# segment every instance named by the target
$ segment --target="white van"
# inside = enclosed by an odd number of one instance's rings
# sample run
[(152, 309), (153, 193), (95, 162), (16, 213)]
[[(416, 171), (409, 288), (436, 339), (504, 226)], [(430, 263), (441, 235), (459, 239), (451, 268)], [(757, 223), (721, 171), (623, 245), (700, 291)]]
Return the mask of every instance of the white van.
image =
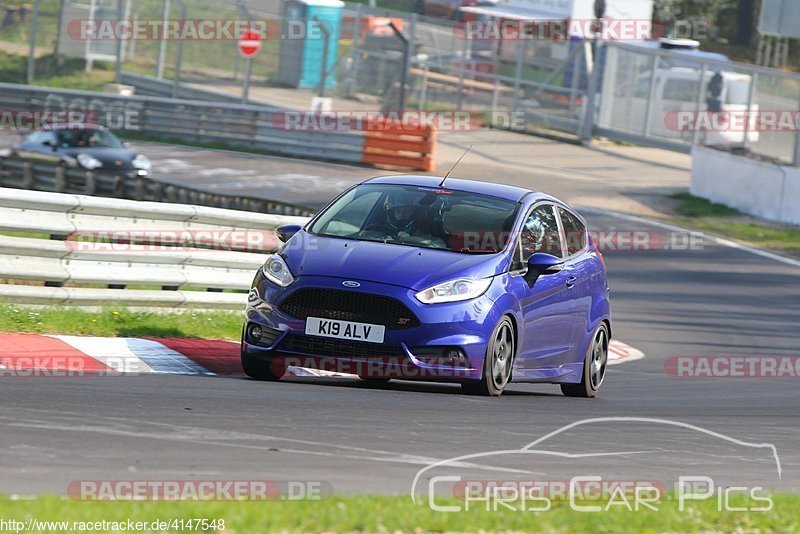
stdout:
[[(721, 114), (708, 113), (707, 99), (710, 95), (707, 86), (716, 72), (708, 68), (701, 81), (702, 70), (689, 67), (672, 67), (657, 69), (654, 80), (653, 100), (649, 108), (650, 120), (649, 135), (667, 138), (679, 138), (690, 142), (694, 137), (694, 130), (699, 129), (699, 140), (707, 145), (740, 144), (744, 141), (744, 121), (749, 120), (747, 135), (748, 142), (757, 142), (759, 137), (756, 117), (759, 107), (753, 103), (749, 117), (745, 118), (749, 91), (752, 80), (751, 76), (728, 71), (719, 71), (722, 79), (722, 90), (719, 98)], [(607, 117), (615, 127), (640, 132), (645, 122), (650, 94), (651, 72), (645, 72), (636, 77), (634, 85), (624, 84), (616, 87), (610, 109), (611, 117)], [(700, 95), (702, 82), (703, 92), (698, 114), (694, 114)], [(733, 118), (735, 122), (729, 122), (727, 118)]]

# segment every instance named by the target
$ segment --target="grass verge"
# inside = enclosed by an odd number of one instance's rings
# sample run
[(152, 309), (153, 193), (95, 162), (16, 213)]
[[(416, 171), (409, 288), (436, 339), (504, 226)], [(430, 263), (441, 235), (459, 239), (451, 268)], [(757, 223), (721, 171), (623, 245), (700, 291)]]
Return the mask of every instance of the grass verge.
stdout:
[(6, 304), (0, 304), (0, 332), (39, 333), (105, 336), (140, 337), (178, 337), (239, 340), (243, 318), (242, 313), (234, 311), (194, 311), (188, 310), (182, 313), (143, 312), (119, 308), (104, 308), (98, 311), (87, 311), (79, 308), (57, 307), (36, 308)]
[[(629, 511), (623, 507), (612, 507), (611, 511), (578, 513), (563, 502), (556, 503), (546, 512), (514, 511), (506, 509), (487, 511), (478, 505), (465, 512), (447, 513), (434, 511), (425, 504), (415, 505), (408, 496), (388, 497), (366, 496), (326, 497), (320, 500), (261, 502), (77, 502), (50, 496), (21, 500), (0, 499), (4, 521), (63, 521), (59, 532), (80, 532), (82, 522), (125, 522), (129, 520), (145, 522), (199, 519), (224, 521), (223, 528), (217, 523), (216, 531), (228, 534), (272, 532), (478, 532), (611, 533), (707, 532), (746, 533), (797, 532), (800, 527), (800, 495), (772, 495), (774, 506), (770, 512), (719, 512), (717, 498), (689, 503), (681, 512), (676, 500), (664, 500), (657, 504), (658, 511)], [(47, 532), (56, 530), (40, 526), (24, 532)], [(180, 532), (180, 528), (156, 529), (160, 532)]]
[[(104, 61), (95, 62), (93, 71), (87, 74), (84, 70), (85, 63), (82, 59), (67, 58), (60, 62), (52, 55), (36, 58), (34, 85), (66, 89), (94, 91), (102, 91), (105, 85), (114, 81), (114, 75), (113, 66)], [(0, 51), (0, 82), (26, 84), (27, 57)]]
[(763, 222), (747, 216), (734, 209), (724, 205), (713, 203), (707, 200), (683, 192), (674, 194), (672, 198), (678, 202), (674, 209), (678, 217), (674, 222), (682, 226), (695, 230), (712, 233), (795, 257), (800, 257), (800, 228), (776, 223)]

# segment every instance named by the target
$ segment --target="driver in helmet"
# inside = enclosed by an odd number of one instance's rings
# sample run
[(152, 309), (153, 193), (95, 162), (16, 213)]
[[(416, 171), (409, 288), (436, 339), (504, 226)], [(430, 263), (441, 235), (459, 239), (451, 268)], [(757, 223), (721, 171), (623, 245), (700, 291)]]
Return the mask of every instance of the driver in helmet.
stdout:
[(408, 237), (417, 229), (421, 208), (418, 203), (418, 196), (412, 192), (403, 190), (391, 191), (387, 194), (384, 205), (388, 225), (392, 228), (398, 237)]
[(548, 248), (546, 229), (542, 220), (533, 215), (525, 221), (522, 230), (521, 239), (523, 249), (531, 253), (544, 251), (549, 253)]

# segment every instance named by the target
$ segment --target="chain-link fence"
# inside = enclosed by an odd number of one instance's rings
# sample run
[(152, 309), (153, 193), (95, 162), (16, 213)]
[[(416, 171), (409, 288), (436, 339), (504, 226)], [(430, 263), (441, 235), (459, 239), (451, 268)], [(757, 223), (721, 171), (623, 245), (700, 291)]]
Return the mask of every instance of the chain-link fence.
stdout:
[(411, 43), (406, 103), (409, 108), (421, 111), (440, 111), (463, 110), (480, 115), (479, 120), (496, 126), (527, 130), (551, 129), (575, 135), (579, 132), (586, 88), (586, 47), (581, 44), (554, 40), (533, 40), (524, 36), (514, 40), (478, 38), (469, 36), (464, 23), (413, 14), (370, 9), (358, 6), (354, 13), (355, 26), (361, 28), (360, 39), (355, 39), (339, 72), (345, 96), (374, 97), (384, 110), (397, 110), (403, 64), (402, 41), (389, 32), (364, 31), (364, 24), (371, 26), (375, 16), (388, 17), (404, 30)]
[[(295, 0), (42, 0), (43, 27), (60, 18), (59, 51), (67, 53), (68, 45), (102, 58), (116, 55), (120, 48), (124, 71), (193, 85), (239, 98), (249, 61), (252, 89), (260, 89), (256, 101), (307, 109), (315, 93), (341, 97), (336, 105), (352, 110), (377, 110), (468, 111), (485, 123), (521, 130), (552, 130), (585, 138), (594, 135), (688, 151), (693, 144), (729, 147), (779, 161), (800, 164), (797, 120), (800, 106), (800, 75), (728, 61), (724, 56), (661, 49), (655, 43), (600, 43), (596, 55), (590, 42), (565, 39), (537, 39), (521, 34), (513, 39), (467, 38), (464, 22), (347, 2), (332, 12), (297, 10)], [(84, 19), (116, 19), (139, 21), (178, 21), (192, 27), (211, 20), (218, 28), (233, 23), (227, 34), (210, 38), (135, 38), (122, 41), (86, 39), (79, 30)], [(247, 61), (239, 51), (237, 23), (264, 29), (260, 52)], [(598, 57), (592, 80), (588, 73), (594, 57)]]
[(727, 147), (786, 163), (798, 163), (798, 115), (800, 111), (800, 75), (792, 73), (727, 61), (723, 58), (699, 57), (684, 53), (619, 43), (607, 45), (597, 124), (599, 132), (614, 137), (658, 144), (689, 147), (693, 144)]

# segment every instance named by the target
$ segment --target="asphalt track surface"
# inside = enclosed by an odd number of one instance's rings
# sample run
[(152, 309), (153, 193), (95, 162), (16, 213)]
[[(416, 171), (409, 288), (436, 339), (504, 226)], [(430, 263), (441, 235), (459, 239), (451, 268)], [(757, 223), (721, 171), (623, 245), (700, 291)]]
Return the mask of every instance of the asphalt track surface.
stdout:
[[(646, 358), (610, 368), (601, 396), (593, 400), (564, 398), (556, 386), (513, 384), (501, 398), (465, 397), (455, 385), (399, 382), (373, 388), (356, 379), (293, 379), (276, 383), (262, 383), (238, 377), (158, 376), (30, 379), (3, 379), (0, 388), (0, 493), (64, 493), (69, 482), (77, 480), (166, 480), (193, 479), (322, 481), (332, 491), (407, 494), (418, 471), (434, 461), (489, 451), (516, 450), (560, 428), (589, 418), (637, 417), (692, 424), (709, 432), (653, 421), (607, 420), (579, 425), (539, 446), (583, 456), (499, 455), (462, 462), (456, 470), (465, 477), (497, 479), (515, 471), (550, 480), (581, 474), (669, 481), (681, 473), (790, 489), (800, 488), (800, 430), (798, 423), (798, 378), (706, 379), (671, 377), (663, 369), (668, 357), (682, 355), (749, 355), (796, 356), (800, 348), (800, 268), (708, 241), (701, 249), (606, 253), (612, 291), (614, 336), (645, 352)], [(630, 229), (633, 222), (597, 213), (588, 218), (595, 229)], [(783, 475), (779, 481), (773, 456), (769, 449), (742, 446), (742, 442), (775, 445)], [(659, 227), (636, 223), (639, 229), (662, 231)]]

